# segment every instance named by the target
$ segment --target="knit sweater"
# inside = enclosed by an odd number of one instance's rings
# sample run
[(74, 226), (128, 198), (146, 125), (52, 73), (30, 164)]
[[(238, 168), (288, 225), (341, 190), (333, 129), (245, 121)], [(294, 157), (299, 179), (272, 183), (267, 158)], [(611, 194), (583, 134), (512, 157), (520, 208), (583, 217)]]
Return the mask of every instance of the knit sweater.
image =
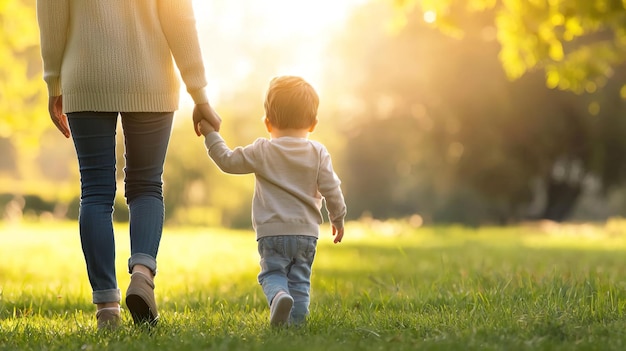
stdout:
[(320, 143), (303, 138), (283, 137), (269, 140), (261, 137), (249, 145), (231, 150), (217, 132), (212, 132), (206, 135), (205, 142), (209, 155), (220, 169), (226, 173), (239, 174), (254, 173), (256, 181), (252, 207), (252, 222), (257, 235), (257, 241), (260, 237), (283, 235), (303, 235), (319, 237), (319, 227), (323, 220), (321, 212), (322, 203), (325, 199), (330, 221), (339, 229), (343, 228), (346, 207), (340, 186), (341, 182), (333, 170), (331, 159), (327, 149)]
[(195, 103), (208, 103), (205, 88), (207, 84), (191, 0), (37, 0), (37, 16), (39, 25), (44, 72), (43, 76), (48, 88), (49, 96), (63, 96), (63, 112), (95, 111), (104, 112), (170, 112), (178, 109), (180, 86), (172, 55), (188, 91)]

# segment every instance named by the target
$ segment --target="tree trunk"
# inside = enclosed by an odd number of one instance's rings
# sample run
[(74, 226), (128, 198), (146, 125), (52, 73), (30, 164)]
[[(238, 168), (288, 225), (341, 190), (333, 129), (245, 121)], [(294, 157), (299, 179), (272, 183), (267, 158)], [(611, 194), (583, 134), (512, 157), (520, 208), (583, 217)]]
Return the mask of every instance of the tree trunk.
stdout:
[(547, 182), (546, 197), (546, 204), (541, 218), (554, 221), (561, 222), (567, 219), (573, 210), (575, 206), (582, 189), (582, 184), (578, 182), (560, 181), (551, 179)]

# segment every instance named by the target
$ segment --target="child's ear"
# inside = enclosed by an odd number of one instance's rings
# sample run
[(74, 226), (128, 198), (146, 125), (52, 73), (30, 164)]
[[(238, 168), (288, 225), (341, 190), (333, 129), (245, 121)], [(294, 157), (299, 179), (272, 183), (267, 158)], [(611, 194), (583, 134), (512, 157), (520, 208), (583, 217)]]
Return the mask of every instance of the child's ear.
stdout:
[(313, 132), (315, 129), (317, 125), (318, 121), (318, 119), (315, 119), (315, 120), (312, 124), (309, 129), (309, 132)]
[(271, 133), (272, 131), (272, 126), (269, 119), (266, 117), (265, 116), (264, 121), (267, 131)]

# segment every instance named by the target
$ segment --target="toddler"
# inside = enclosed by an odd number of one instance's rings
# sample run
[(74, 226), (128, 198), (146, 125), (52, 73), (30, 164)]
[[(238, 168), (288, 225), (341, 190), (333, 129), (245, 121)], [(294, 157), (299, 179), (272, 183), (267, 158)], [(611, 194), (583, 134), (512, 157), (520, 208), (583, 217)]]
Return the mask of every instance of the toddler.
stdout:
[(344, 221), (346, 207), (339, 179), (333, 170), (330, 156), (326, 148), (319, 142), (308, 140), (308, 134), (316, 128), (319, 98), (312, 86), (300, 77), (282, 75), (271, 80), (264, 103), (265, 113), (264, 123), (271, 138), (259, 138), (250, 145), (230, 149), (212, 125), (203, 120), (199, 123), (200, 130), (205, 137), (205, 145), (211, 158), (222, 171), (231, 174), (243, 174), (254, 173), (256, 182), (252, 208), (252, 224), (256, 233), (261, 268), (258, 279), (270, 306), (270, 322), (271, 326), (296, 325), (304, 322), (309, 312), (311, 270), (315, 254), (320, 225), (323, 221), (321, 210), (323, 200), (326, 203), (335, 243), (341, 242), (344, 234)]

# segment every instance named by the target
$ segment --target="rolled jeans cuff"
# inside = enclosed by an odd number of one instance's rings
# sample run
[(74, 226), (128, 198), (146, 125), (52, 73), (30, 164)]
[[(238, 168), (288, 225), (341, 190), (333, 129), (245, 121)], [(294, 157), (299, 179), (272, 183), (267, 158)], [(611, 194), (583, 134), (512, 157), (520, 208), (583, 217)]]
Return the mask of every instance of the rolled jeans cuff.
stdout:
[(129, 273), (131, 273), (134, 266), (138, 264), (145, 266), (150, 269), (153, 275), (156, 276), (157, 270), (157, 266), (156, 259), (148, 254), (140, 253), (136, 253), (130, 256), (128, 261), (128, 265)]
[(93, 291), (92, 295), (93, 303), (96, 304), (102, 303), (121, 302), (121, 293), (119, 289), (109, 289), (107, 290), (103, 290)]

